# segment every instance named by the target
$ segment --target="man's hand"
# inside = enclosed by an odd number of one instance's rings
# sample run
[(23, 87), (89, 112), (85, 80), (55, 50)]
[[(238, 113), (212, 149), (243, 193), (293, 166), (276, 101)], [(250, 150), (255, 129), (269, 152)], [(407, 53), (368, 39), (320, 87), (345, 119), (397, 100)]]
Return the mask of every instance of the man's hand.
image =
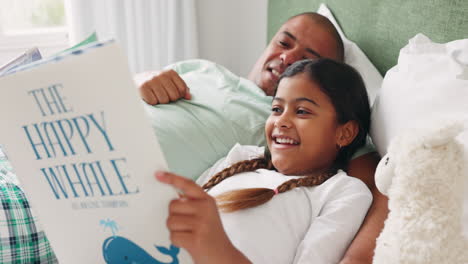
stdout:
[(171, 69), (169, 70), (163, 71), (149, 80), (143, 83), (139, 88), (140, 95), (143, 100), (147, 103), (151, 105), (162, 104), (166, 104), (178, 100), (182, 98), (187, 99), (191, 99), (191, 95), (188, 88), (186, 84), (183, 80), (178, 74), (178, 73)]
[(170, 232), (170, 238), (172, 243), (176, 246), (184, 248), (189, 252), (195, 263), (202, 263), (206, 264), (217, 263), (250, 263), (250, 261), (239, 251), (233, 246), (223, 228), (215, 200), (193, 181), (171, 173), (165, 172), (157, 172), (156, 177), (159, 181), (173, 186), (178, 189), (183, 193), (179, 199), (175, 199), (170, 202), (169, 209), (169, 216), (167, 220), (167, 226)]

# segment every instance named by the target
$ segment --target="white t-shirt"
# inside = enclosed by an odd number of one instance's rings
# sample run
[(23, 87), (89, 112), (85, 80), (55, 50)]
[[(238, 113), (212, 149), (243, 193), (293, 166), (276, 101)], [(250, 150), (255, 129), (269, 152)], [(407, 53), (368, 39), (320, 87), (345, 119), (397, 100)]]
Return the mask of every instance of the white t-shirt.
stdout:
[[(357, 232), (367, 212), (372, 200), (372, 195), (363, 182), (341, 171), (322, 184), (314, 187), (301, 187), (276, 195), (268, 202), (260, 206), (231, 213), (221, 213), (221, 217), (224, 228), (232, 243), (251, 261), (256, 264), (267, 263), (304, 263), (325, 264), (338, 263)], [(209, 195), (215, 196), (230, 190), (257, 187), (275, 188), (286, 181), (301, 176), (286, 176), (275, 171), (260, 169), (253, 172), (248, 172), (236, 175), (226, 179), (208, 191)], [(227, 157), (218, 162), (201, 176), (197, 182), (202, 185), (216, 172), (236, 162), (257, 157), (263, 155), (263, 147), (245, 146), (236, 145), (229, 153)]]

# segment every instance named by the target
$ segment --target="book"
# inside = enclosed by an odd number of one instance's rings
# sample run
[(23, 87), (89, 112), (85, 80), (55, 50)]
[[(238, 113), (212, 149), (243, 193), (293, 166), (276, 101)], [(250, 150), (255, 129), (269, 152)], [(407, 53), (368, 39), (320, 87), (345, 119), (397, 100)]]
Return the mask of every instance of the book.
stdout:
[(92, 32), (90, 35), (78, 43), (74, 45), (71, 47), (59, 52), (60, 53), (55, 54), (55, 56), (67, 53), (67, 52), (79, 49), (87, 45), (98, 41), (97, 33), (96, 32)]
[(131, 76), (125, 56), (117, 44), (111, 42), (73, 51), (67, 54), (18, 68), (14, 73), (0, 78), (0, 112), (2, 123), (0, 138), (10, 161), (33, 208), (37, 214), (54, 251), (60, 263), (144, 263), (191, 263), (191, 259), (187, 252), (171, 245), (166, 224), (169, 201), (178, 195), (174, 189), (159, 182), (153, 176), (156, 170), (167, 170), (167, 166), (156, 137), (145, 114), (142, 101), (139, 97)]
[(0, 66), (0, 76), (7, 74), (10, 71), (20, 66), (28, 64), (38, 60), (42, 59), (42, 55), (37, 47), (32, 47), (23, 53), (4, 64), (4, 65)]
[[(0, 76), (8, 74), (9, 72), (18, 67), (23, 66), (42, 59), (43, 57), (38, 47), (32, 47), (27, 50), (9, 61), (1, 66), (0, 67)], [(54, 57), (56, 56), (65, 54), (71, 51), (80, 49), (82, 47), (87, 45), (98, 41), (97, 33), (93, 31), (90, 35), (80, 42), (66, 49), (61, 51), (54, 55)]]
[[(42, 59), (42, 55), (37, 47), (32, 47), (23, 53), (12, 59), (1, 66), (0, 67), (0, 76), (5, 75), (12, 71), (16, 68), (23, 66)], [(8, 161), (7, 157), (3, 151), (3, 147), (0, 143), (0, 172), (3, 175), (11, 175), (11, 167)]]
[[(32, 47), (23, 53), (14, 58), (6, 63), (0, 67), (0, 76), (8, 74), (12, 72), (17, 68), (21, 66), (24, 66), (42, 59), (43, 57), (38, 47)], [(54, 57), (68, 53), (71, 51), (80, 49), (82, 47), (87, 45), (98, 41), (97, 32), (92, 32), (89, 36), (80, 42), (54, 55)], [(12, 175), (12, 169), (10, 163), (9, 165), (8, 159), (3, 150), (2, 144), (0, 144), (0, 172), (3, 175)]]

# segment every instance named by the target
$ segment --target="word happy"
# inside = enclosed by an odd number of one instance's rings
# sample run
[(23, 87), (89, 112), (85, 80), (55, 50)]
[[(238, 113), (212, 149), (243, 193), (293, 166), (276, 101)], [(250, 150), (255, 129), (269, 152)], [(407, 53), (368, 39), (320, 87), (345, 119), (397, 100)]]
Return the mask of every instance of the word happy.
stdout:
[[(55, 84), (48, 87), (28, 91), (28, 95), (32, 96), (41, 116), (48, 117), (48, 120), (21, 126), (37, 160), (61, 158), (85, 154), (93, 154), (95, 150), (113, 152), (115, 149), (106, 129), (106, 123), (105, 112), (92, 113), (51, 120), (50, 116), (64, 115), (69, 116), (73, 109), (67, 105), (66, 99), (61, 92), (64, 87), (60, 84)], [(75, 197), (113, 196), (131, 194), (140, 192), (137, 187), (130, 188), (127, 181), (131, 177), (125, 173), (126, 158), (110, 158), (106, 160), (81, 161), (67, 164), (61, 164), (40, 169), (52, 192), (56, 199)]]

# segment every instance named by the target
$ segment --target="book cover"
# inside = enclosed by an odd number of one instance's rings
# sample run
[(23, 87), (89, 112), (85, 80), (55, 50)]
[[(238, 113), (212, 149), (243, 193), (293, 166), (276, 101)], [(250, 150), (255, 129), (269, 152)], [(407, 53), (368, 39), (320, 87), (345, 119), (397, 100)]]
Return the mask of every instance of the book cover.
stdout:
[(1, 119), (0, 140), (33, 208), (38, 215), (45, 232), (60, 263), (191, 263), (191, 259), (185, 251), (171, 245), (166, 224), (168, 202), (177, 195), (176, 191), (154, 179), (155, 170), (166, 170), (167, 166), (132, 79), (123, 53), (114, 42), (99, 47), (82, 50), (22, 69), (13, 74), (0, 78), (0, 111)]

